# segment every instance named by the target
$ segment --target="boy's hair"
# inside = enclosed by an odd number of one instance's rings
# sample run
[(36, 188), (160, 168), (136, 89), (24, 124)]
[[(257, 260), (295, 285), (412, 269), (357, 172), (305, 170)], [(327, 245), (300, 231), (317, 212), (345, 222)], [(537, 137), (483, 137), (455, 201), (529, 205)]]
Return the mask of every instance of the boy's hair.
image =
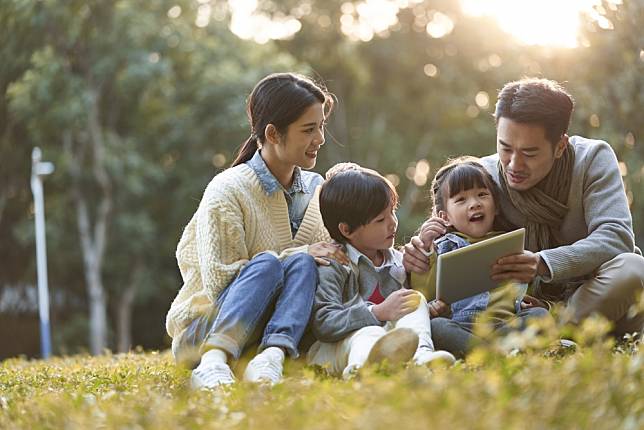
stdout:
[(343, 222), (347, 224), (351, 232), (363, 225), (367, 224), (391, 204), (396, 207), (398, 203), (398, 195), (392, 183), (374, 170), (368, 169), (352, 164), (349, 169), (331, 170), (332, 172), (322, 186), (319, 199), (321, 215), (326, 228), (333, 239), (341, 243), (347, 243), (347, 238), (339, 231), (339, 224)]
[(437, 172), (431, 184), (431, 196), (434, 212), (437, 213), (441, 210), (445, 210), (447, 200), (458, 193), (464, 191), (477, 187), (487, 188), (491, 193), (495, 203), (498, 205), (499, 199), (499, 192), (498, 187), (490, 174), (480, 162), (478, 158), (470, 156), (464, 156), (449, 160)]
[(542, 126), (547, 140), (556, 145), (567, 131), (569, 126), (574, 105), (574, 101), (572, 97), (561, 85), (554, 81), (546, 79), (530, 78), (525, 78), (518, 81), (507, 83), (498, 94), (494, 117), (497, 125), (502, 117), (521, 123), (534, 124)]

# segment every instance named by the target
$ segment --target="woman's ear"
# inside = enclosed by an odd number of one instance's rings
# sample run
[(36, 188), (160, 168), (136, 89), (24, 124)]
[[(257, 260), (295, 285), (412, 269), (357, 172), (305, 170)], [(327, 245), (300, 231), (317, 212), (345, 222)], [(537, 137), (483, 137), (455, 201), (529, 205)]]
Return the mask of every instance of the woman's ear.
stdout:
[(280, 142), (280, 134), (277, 129), (273, 124), (268, 124), (265, 129), (264, 132), (266, 140), (266, 143), (275, 144), (279, 144)]
[(342, 222), (338, 224), (338, 229), (341, 234), (347, 239), (351, 239), (352, 232), (348, 224), (344, 222)]

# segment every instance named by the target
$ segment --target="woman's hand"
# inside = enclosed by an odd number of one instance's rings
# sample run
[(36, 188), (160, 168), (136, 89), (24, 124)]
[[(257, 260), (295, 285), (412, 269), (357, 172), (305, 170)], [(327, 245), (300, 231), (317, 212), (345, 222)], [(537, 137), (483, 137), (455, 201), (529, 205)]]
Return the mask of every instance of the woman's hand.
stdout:
[(331, 263), (324, 258), (334, 259), (339, 263), (343, 265), (348, 265), (350, 261), (346, 254), (343, 250), (342, 245), (335, 243), (319, 242), (308, 246), (308, 254), (314, 257), (317, 264), (327, 266)]
[(441, 300), (439, 299), (428, 302), (428, 307), (431, 319), (432, 318), (450, 315), (449, 314), (451, 310), (450, 306)]
[(410, 313), (417, 309), (420, 302), (420, 296), (416, 291), (409, 289), (400, 289), (391, 294), (381, 303), (373, 306), (372, 311), (373, 315), (380, 321), (394, 321), (399, 319), (405, 315)]

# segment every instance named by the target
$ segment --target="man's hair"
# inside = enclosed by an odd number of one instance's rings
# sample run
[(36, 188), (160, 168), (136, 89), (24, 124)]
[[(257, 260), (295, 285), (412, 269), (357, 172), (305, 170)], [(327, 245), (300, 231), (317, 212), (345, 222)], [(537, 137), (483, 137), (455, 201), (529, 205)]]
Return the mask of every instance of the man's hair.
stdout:
[(321, 215), (326, 228), (333, 239), (341, 243), (347, 243), (347, 238), (339, 231), (339, 224), (345, 222), (351, 232), (363, 225), (367, 224), (390, 205), (396, 207), (398, 203), (398, 195), (392, 183), (374, 170), (363, 168), (357, 165), (352, 165), (349, 169), (333, 172), (322, 186), (319, 199)]
[(574, 101), (571, 95), (565, 91), (561, 85), (554, 81), (546, 79), (530, 78), (525, 78), (518, 81), (507, 83), (499, 92), (494, 116), (497, 127), (500, 118), (506, 118), (521, 123), (535, 124), (543, 127), (546, 139), (555, 145), (568, 130), (574, 105)]

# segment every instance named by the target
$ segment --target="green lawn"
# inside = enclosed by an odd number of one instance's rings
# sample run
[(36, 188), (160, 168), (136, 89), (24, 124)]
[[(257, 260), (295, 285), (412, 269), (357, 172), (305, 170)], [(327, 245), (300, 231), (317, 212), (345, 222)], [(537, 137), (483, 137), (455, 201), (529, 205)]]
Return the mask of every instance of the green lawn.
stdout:
[(188, 389), (189, 371), (175, 366), (169, 353), (137, 353), (96, 357), (76, 356), (39, 361), (12, 359), (0, 363), (0, 429), (59, 429), (127, 428), (132, 429), (186, 428), (203, 429), (324, 429), (337, 430), (352, 428), (400, 430), (410, 428), (474, 429), (523, 428), (644, 429), (643, 353), (636, 342), (625, 342), (616, 347), (614, 343), (594, 334), (604, 331), (601, 322), (590, 321), (576, 337), (582, 346), (576, 352), (563, 354), (545, 346), (543, 340), (528, 333), (523, 336), (524, 352), (517, 355), (503, 354), (501, 340), (475, 352), (464, 362), (459, 362), (452, 368), (367, 369), (357, 380), (345, 382), (304, 366), (301, 361), (287, 362), (285, 382), (272, 388), (241, 383), (229, 389), (212, 392), (193, 392)]

